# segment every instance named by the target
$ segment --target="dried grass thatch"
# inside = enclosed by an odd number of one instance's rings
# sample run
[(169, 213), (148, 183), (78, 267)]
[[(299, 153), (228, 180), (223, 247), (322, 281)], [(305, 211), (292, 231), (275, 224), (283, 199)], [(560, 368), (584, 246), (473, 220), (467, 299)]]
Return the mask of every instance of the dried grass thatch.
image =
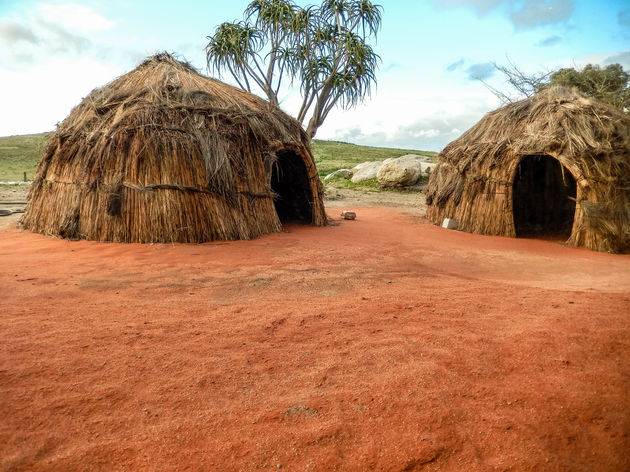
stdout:
[(427, 200), (428, 206), (427, 217), (438, 225), (447, 217), (457, 219), (460, 230), (488, 235), (516, 236), (513, 208), (514, 183), (519, 165), (526, 156), (545, 155), (557, 159), (576, 181), (575, 210), (571, 232), (566, 244), (609, 252), (630, 252), (630, 117), (622, 112), (585, 96), (575, 90), (553, 88), (542, 92), (531, 98), (508, 105), (486, 115), (481, 121), (444, 149), (439, 156), (439, 163), (430, 178)]
[(146, 60), (138, 68), (91, 93), (66, 118), (49, 141), (32, 187), (22, 225), (33, 231), (67, 238), (122, 242), (196, 242), (253, 238), (282, 229), (273, 200), (278, 197), (271, 183), (272, 176), (288, 159), (293, 169), (302, 169), (303, 176), (296, 177), (305, 183), (300, 195), (306, 201), (295, 203), (302, 216), (315, 225), (326, 225), (321, 185), (305, 133), (294, 119), (258, 97), (197, 73), (191, 66), (163, 53)]

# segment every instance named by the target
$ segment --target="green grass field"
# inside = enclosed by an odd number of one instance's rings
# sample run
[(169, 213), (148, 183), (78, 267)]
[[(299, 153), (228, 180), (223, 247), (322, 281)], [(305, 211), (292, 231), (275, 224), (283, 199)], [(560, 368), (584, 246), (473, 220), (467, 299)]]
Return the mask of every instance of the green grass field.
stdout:
[(322, 178), (332, 172), (342, 168), (351, 168), (360, 162), (383, 160), (388, 158), (397, 157), (407, 154), (416, 154), (425, 155), (437, 159), (437, 152), (406, 149), (398, 149), (392, 148), (363, 146), (335, 141), (327, 141), (314, 139), (312, 148), (319, 174)]
[(9, 181), (22, 181), (26, 171), (28, 180), (32, 180), (41, 156), (47, 138), (52, 133), (41, 133), (37, 134), (5, 137), (0, 137), (0, 181), (4, 182)]
[[(398, 157), (405, 154), (412, 153), (425, 155), (436, 158), (438, 153), (426, 151), (363, 146), (335, 141), (314, 140), (312, 148), (319, 174), (322, 178), (326, 175), (335, 170), (343, 168), (352, 168), (358, 163), (366, 161), (382, 160), (392, 157)], [(13, 181), (22, 181), (26, 171), (28, 180), (32, 180), (42, 153), (46, 140), (52, 133), (42, 133), (38, 134), (6, 137), (0, 137), (0, 182)]]

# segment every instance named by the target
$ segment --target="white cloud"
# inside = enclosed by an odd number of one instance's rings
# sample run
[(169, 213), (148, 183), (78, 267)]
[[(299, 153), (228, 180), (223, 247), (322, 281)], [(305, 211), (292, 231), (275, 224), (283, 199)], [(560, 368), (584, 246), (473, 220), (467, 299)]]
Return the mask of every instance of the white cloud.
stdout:
[(495, 8), (501, 4), (503, 0), (435, 0), (435, 4), (436, 3), (441, 6), (454, 7), (462, 6), (469, 7), (475, 10), (478, 14), (482, 15), (486, 13)]
[(438, 1), (433, 2), (442, 7), (467, 7), (472, 9), (480, 16), (486, 15), (492, 11), (500, 9), (509, 15), (509, 17), (516, 28), (525, 29), (534, 28), (543, 25), (558, 23), (566, 21), (572, 16), (574, 9), (574, 0), (444, 0)]
[(0, 19), (0, 66), (14, 68), (48, 59), (52, 56), (74, 56), (98, 52), (99, 33), (114, 29), (116, 24), (88, 7), (71, 3), (59, 5), (55, 4), (40, 3), (22, 14)]
[(496, 70), (494, 64), (490, 62), (484, 63), (479, 63), (471, 65), (466, 71), (469, 80), (485, 80), (489, 78), (495, 74)]
[(465, 63), (465, 59), (462, 58), (448, 65), (447, 64), (446, 70), (449, 72), (453, 72), (456, 70), (462, 68)]
[(7, 46), (11, 46), (21, 42), (36, 44), (40, 41), (38, 39), (29, 28), (15, 21), (7, 19), (0, 19), (0, 41), (4, 43)]
[(610, 56), (603, 60), (603, 65), (615, 64), (616, 63), (620, 64), (626, 71), (630, 71), (630, 50), (609, 55)]
[[(0, 113), (0, 136), (48, 131), (52, 130), (57, 122), (63, 121), (73, 107), (78, 104), (91, 90), (108, 82), (123, 72), (120, 68), (103, 64), (91, 59), (56, 58), (39, 64), (35, 67), (32, 66), (18, 72), (0, 68), (0, 102), (5, 110), (10, 110), (10, 113)], [(17, 89), (21, 93), (14, 93)]]
[(627, 51), (616, 51), (605, 53), (582, 55), (567, 59), (563, 61), (558, 61), (553, 68), (558, 68), (558, 64), (561, 64), (561, 67), (572, 67), (577, 69), (581, 69), (588, 64), (597, 64), (601, 66), (605, 66), (614, 63), (620, 63), (625, 70), (630, 70), (630, 51), (626, 50)]
[(561, 37), (557, 35), (554, 35), (541, 40), (540, 40), (535, 43), (535, 46), (540, 47), (548, 47), (556, 45), (563, 41)]
[(103, 85), (138, 64), (141, 60), (155, 52), (153, 44), (134, 30), (131, 34), (121, 35), (118, 24), (91, 8), (75, 3), (57, 4), (42, 2), (27, 9), (15, 10), (0, 21), (0, 102), (5, 113), (0, 114), (0, 135), (29, 133), (50, 130), (67, 116), (73, 106), (77, 105), (92, 89)]
[(318, 133), (317, 138), (352, 142), (358, 144), (438, 151), (451, 141), (460, 136), (462, 131), (471, 127), (489, 111), (497, 107), (498, 103), (494, 96), (481, 85), (477, 84), (458, 86), (453, 82), (448, 82), (449, 94), (446, 98), (444, 95), (437, 96), (429, 90), (436, 88), (433, 82), (418, 83), (416, 88), (395, 89), (389, 88), (356, 109), (344, 112), (336, 111), (331, 114)]
[[(574, 9), (574, 4), (573, 0), (526, 0), (520, 8), (513, 6), (512, 9), (511, 18), (515, 26), (519, 28), (530, 28), (548, 24), (552, 24), (567, 21), (571, 16)], [(516, 1), (512, 3), (518, 4)]]
[(115, 26), (115, 23), (88, 7), (74, 3), (62, 4), (47, 4), (43, 3), (36, 6), (33, 13), (33, 16), (46, 23), (58, 25), (63, 28), (76, 33), (88, 33), (94, 31), (112, 30)]

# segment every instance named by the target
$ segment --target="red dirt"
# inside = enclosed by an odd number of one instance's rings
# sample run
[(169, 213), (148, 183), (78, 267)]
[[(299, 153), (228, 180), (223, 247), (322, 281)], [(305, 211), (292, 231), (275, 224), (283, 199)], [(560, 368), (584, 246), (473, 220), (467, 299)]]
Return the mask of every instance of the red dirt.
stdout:
[(444, 230), (393, 209), (357, 209), (359, 219), (324, 228), (290, 226), (286, 232), (250, 241), (196, 245), (128, 245), (62, 241), (9, 228), (0, 231), (0, 416), (0, 470), (288, 470), (487, 471), (630, 471), (630, 257), (566, 248), (551, 242), (486, 237)]

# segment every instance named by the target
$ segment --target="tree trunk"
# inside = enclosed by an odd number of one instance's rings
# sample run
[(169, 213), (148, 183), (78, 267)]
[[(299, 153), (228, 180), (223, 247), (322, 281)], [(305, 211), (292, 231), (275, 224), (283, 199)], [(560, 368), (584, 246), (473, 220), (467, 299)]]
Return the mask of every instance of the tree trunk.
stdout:
[(311, 140), (313, 139), (316, 133), (319, 126), (317, 125), (316, 124), (314, 117), (312, 117), (307, 127), (306, 132), (307, 135), (310, 141)]
[(264, 90), (270, 103), (275, 106), (279, 108), (279, 102), (277, 96), (271, 88), (267, 87)]
[(324, 112), (325, 106), (329, 98), (332, 88), (330, 81), (324, 86), (320, 92), (316, 102), (314, 108), (311, 118), (307, 127), (306, 132), (310, 140), (314, 137), (319, 127), (323, 124), (322, 113)]

